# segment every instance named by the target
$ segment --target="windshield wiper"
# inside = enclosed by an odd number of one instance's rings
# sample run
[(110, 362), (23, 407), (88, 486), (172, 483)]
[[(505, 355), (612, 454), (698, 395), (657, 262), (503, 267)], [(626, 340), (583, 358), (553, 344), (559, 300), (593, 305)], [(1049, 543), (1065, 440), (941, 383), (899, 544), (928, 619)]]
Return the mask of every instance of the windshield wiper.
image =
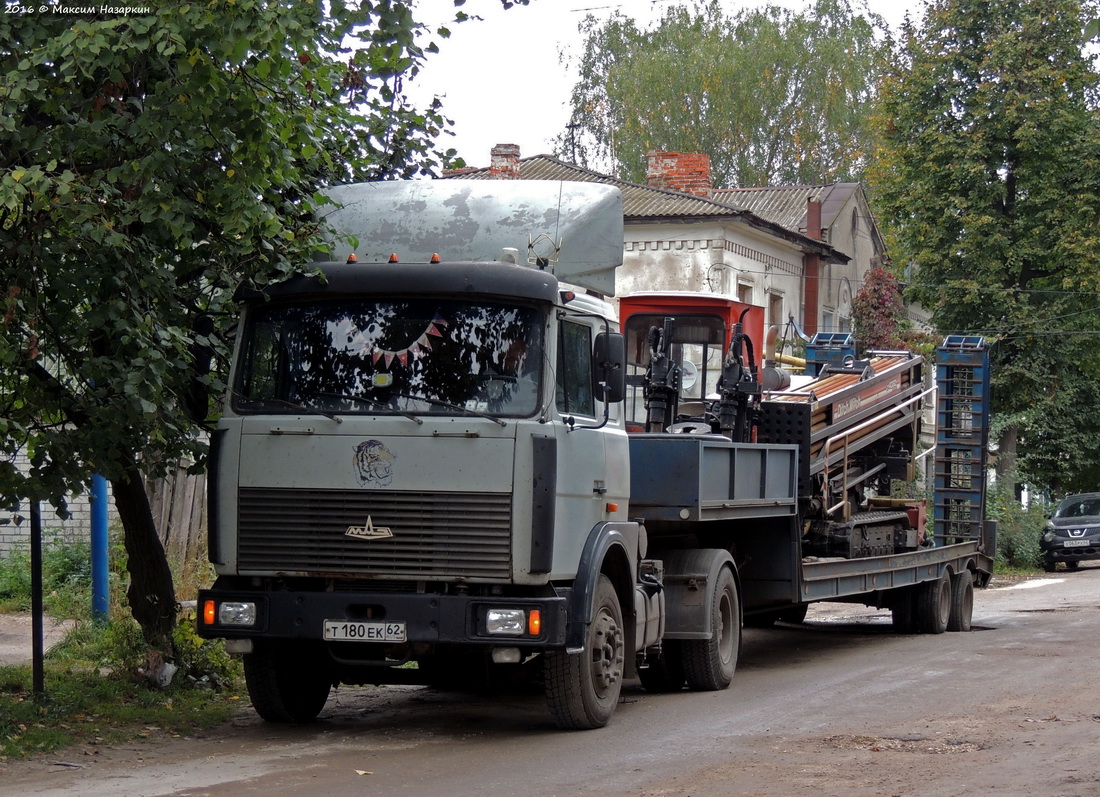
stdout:
[(440, 399), (424, 396), (417, 396), (394, 391), (390, 395), (418, 401), (424, 401), (430, 404), (449, 408), (470, 415), (490, 420), (502, 427), (507, 427), (507, 423), (500, 419), (492, 415), (475, 410)]
[(253, 399), (243, 395), (236, 391), (232, 392), (237, 399), (256, 405), (262, 405), (273, 403), (288, 407), (306, 414), (319, 415), (330, 419), (338, 423), (342, 423), (343, 419), (336, 414), (314, 407), (307, 406), (281, 399), (270, 397), (262, 399)]
[(320, 392), (312, 395), (329, 398), (333, 398), (361, 403), (372, 407), (391, 410), (413, 421), (419, 425), (423, 425), (424, 421), (412, 413), (393, 407), (382, 401), (364, 396), (359, 396), (325, 392)]

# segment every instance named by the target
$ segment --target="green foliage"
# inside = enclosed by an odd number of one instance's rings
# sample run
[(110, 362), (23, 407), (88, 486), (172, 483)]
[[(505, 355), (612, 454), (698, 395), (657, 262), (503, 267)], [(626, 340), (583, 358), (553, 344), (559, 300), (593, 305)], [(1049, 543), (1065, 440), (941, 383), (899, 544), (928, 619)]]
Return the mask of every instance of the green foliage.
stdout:
[(871, 141), (866, 112), (888, 49), (885, 43), (886, 24), (876, 15), (854, 11), (848, 0), (820, 0), (797, 15), (776, 6), (742, 10), (727, 19), (718, 2), (696, 3), (693, 10), (673, 6), (653, 30), (639, 30), (634, 21), (616, 14), (602, 24), (590, 16), (580, 27), (585, 47), (579, 63), (580, 80), (573, 90), (571, 127), (558, 139), (558, 152), (582, 165), (606, 166), (623, 178), (644, 183), (647, 151), (658, 150), (708, 153), (716, 185), (749, 186), (776, 183), (821, 183), (854, 178), (860, 173)]
[(998, 569), (1014, 569), (1033, 570), (1041, 567), (1043, 559), (1039, 545), (1046, 518), (1041, 507), (1035, 506), (1024, 508), (1009, 489), (1000, 486), (990, 491), (987, 501), (987, 514), (990, 519), (997, 521), (997, 545), (995, 565)]
[[(231, 296), (240, 283), (261, 285), (304, 269), (326, 245), (324, 224), (315, 217), (328, 184), (429, 174), (448, 164), (454, 152), (437, 153), (435, 139), (449, 126), (437, 99), (426, 109), (410, 106), (401, 89), (448, 29), (429, 32), (414, 18), (415, 4), (398, 0), (233, 0), (204, 3), (152, 3), (148, 14), (14, 12), (0, 16), (0, 505), (13, 508), (22, 499), (48, 500), (64, 512), (65, 495), (81, 493), (96, 471), (112, 481), (131, 556), (135, 613), (150, 637), (167, 638), (163, 608), (176, 602), (156, 538), (140, 478), (184, 457), (202, 464), (207, 450), (189, 411), (206, 416), (205, 388), (219, 390), (228, 350), (220, 332), (232, 315)], [(30, 457), (29, 475), (16, 470), (13, 457), (20, 448)], [(214, 358), (214, 376), (202, 364)]]
[[(85, 542), (70, 542), (56, 535), (44, 541), (42, 559), (43, 599), (47, 613), (60, 617), (86, 616), (90, 605), (91, 564), (89, 545)], [(29, 549), (20, 547), (12, 550), (7, 557), (0, 559), (0, 611), (28, 611), (31, 607), (31, 573)]]
[(266, 282), (303, 268), (319, 245), (322, 230), (312, 217), (326, 183), (428, 174), (445, 163), (433, 150), (433, 140), (447, 124), (436, 104), (425, 112), (408, 106), (401, 93), (402, 77), (415, 75), (425, 54), (410, 6), (393, 0), (331, 5), (327, 17), (317, 2), (242, 1), (205, 4), (160, 4), (148, 15), (6, 14), (0, 21), (0, 246), (2, 455), (24, 445), (31, 459), (31, 478), (23, 480), (8, 461), (0, 469), (0, 492), (8, 505), (28, 495), (61, 503), (67, 492), (80, 492), (93, 469), (115, 480), (126, 477), (136, 453), (147, 469), (185, 455), (202, 461), (203, 447), (185, 410), (195, 350), (209, 347), (223, 362), (226, 351), (219, 337), (192, 332), (196, 316), (225, 312), (227, 298), (240, 282)]
[(879, 122), (882, 143), (873, 171), (880, 220), (892, 228), (895, 259), (914, 267), (909, 298), (920, 301), (943, 333), (981, 334), (997, 341), (991, 353), (993, 411), (1001, 429), (998, 470), (1015, 465), (1023, 479), (1039, 485), (1078, 485), (1100, 473), (1100, 448), (1086, 443), (1100, 413), (1100, 394), (1090, 388), (1100, 376), (1100, 360), (1094, 338), (1100, 319), (1096, 297), (1100, 284), (1100, 76), (1083, 50), (1083, 24), (1097, 12), (1094, 0), (1030, 0), (993, 4), (979, 0), (937, 0), (929, 5), (922, 28), (904, 27), (897, 65), (882, 80)]

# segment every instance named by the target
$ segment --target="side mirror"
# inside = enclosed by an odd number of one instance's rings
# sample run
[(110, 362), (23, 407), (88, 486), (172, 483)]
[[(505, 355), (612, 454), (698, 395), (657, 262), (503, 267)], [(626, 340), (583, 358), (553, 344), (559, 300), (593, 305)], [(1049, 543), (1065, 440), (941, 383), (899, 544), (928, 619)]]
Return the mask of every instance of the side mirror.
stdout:
[(593, 390), (597, 397), (610, 403), (622, 401), (625, 397), (626, 355), (625, 339), (623, 334), (601, 332), (595, 338), (593, 354), (594, 363), (593, 376)]

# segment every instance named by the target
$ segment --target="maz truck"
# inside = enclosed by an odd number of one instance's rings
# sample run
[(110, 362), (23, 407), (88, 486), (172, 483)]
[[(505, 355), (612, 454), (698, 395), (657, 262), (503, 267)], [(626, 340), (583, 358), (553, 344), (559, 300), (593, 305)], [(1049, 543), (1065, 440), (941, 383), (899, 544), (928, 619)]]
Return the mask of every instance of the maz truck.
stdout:
[[(241, 654), (255, 711), (268, 721), (301, 722), (317, 717), (334, 685), (412, 683), (462, 687), (505, 677), (541, 678), (555, 723), (564, 728), (596, 729), (611, 719), (624, 679), (637, 678), (651, 691), (723, 690), (733, 679), (744, 625), (800, 622), (813, 601), (850, 601), (888, 608), (898, 631), (937, 633), (970, 628), (974, 590), (991, 578), (992, 528), (983, 523), (988, 381), (986, 346), (980, 339), (949, 338), (937, 355), (935, 387), (918, 355), (897, 351), (833, 355), (810, 344), (815, 378), (793, 389), (765, 347), (762, 310), (720, 296), (684, 293), (634, 295), (610, 303), (623, 251), (623, 210), (617, 188), (574, 182), (443, 180), (348, 185), (330, 190), (337, 259), (284, 282), (237, 293), (242, 312), (225, 407), (212, 440), (209, 476), (209, 555), (218, 579), (199, 594), (198, 632)], [(937, 415), (934, 527), (926, 531), (925, 501), (897, 497), (895, 486), (912, 478), (924, 407)]]

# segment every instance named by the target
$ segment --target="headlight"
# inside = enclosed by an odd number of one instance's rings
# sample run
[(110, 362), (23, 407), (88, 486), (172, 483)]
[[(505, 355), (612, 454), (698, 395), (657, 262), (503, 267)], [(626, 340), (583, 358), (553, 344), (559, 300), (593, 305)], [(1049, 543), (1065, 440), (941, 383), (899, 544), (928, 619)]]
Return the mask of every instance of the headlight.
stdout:
[(224, 626), (235, 626), (240, 627), (255, 626), (257, 617), (256, 604), (252, 602), (223, 602), (217, 605), (217, 624)]
[(524, 634), (526, 630), (526, 612), (521, 609), (501, 609), (491, 608), (486, 611), (486, 632), (490, 634), (511, 635), (519, 636)]
[(490, 635), (539, 637), (541, 631), (541, 610), (537, 608), (522, 609), (518, 608), (501, 608), (491, 607), (485, 609), (484, 620), (484, 632)]
[(1053, 542), (1055, 538), (1055, 534), (1051, 530), (1047, 530), (1043, 536), (1043, 540), (1048, 543)]

